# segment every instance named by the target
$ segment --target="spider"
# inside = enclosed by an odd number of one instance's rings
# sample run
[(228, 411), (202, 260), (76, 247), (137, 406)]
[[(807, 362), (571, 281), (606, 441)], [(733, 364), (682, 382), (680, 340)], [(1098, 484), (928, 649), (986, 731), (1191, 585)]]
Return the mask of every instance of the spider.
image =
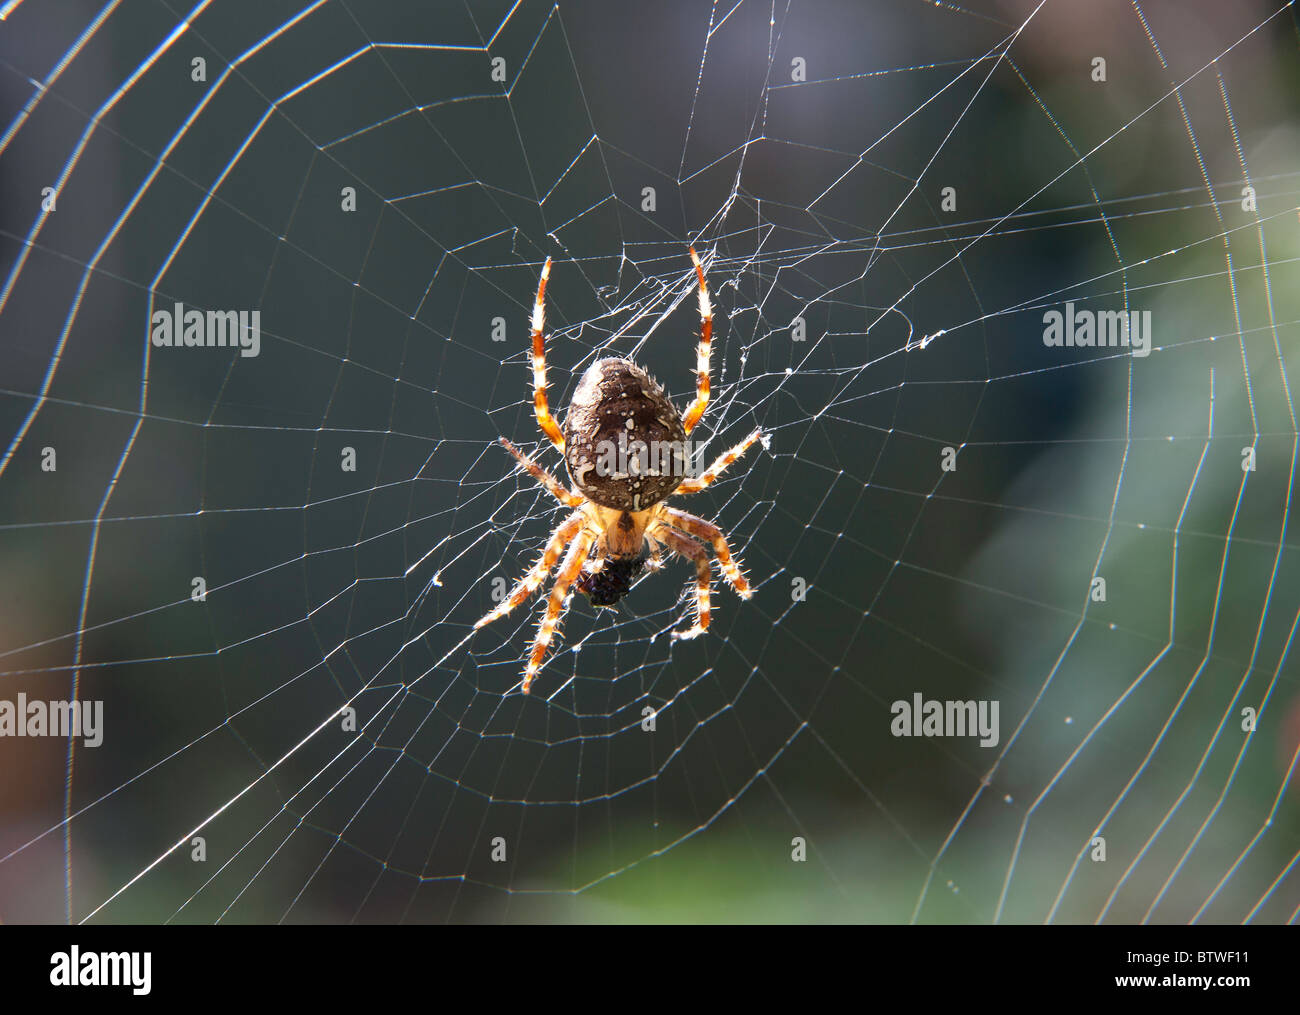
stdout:
[(564, 554), (532, 644), (522, 682), (522, 692), (528, 694), (561, 619), (569, 592), (575, 584), (596, 606), (611, 606), (624, 596), (647, 562), (658, 570), (664, 548), (695, 563), (695, 624), (672, 634), (674, 638), (695, 638), (710, 626), (710, 546), (725, 579), (743, 600), (753, 594), (719, 527), (665, 503), (670, 495), (695, 494), (707, 487), (764, 435), (758, 429), (720, 456), (700, 476), (686, 477), (686, 439), (702, 418), (710, 396), (709, 366), (712, 312), (703, 268), (693, 246), (689, 251), (697, 278), (701, 329), (698, 349), (696, 397), (683, 417), (668, 399), (660, 385), (632, 360), (614, 357), (596, 360), (581, 377), (561, 430), (548, 407), (544, 333), (544, 297), (552, 260), (547, 259), (541, 273), (531, 321), (534, 411), (540, 430), (561, 453), (573, 485), (566, 489), (554, 476), (502, 436), (499, 441), (543, 488), (572, 511), (552, 532), (542, 555), (500, 604), (475, 623), (476, 630), (504, 616), (531, 596), (545, 581)]

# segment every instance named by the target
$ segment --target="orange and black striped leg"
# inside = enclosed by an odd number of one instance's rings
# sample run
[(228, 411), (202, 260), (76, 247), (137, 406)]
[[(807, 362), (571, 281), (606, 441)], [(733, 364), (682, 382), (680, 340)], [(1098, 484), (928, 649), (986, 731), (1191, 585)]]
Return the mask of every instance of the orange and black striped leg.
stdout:
[(534, 403), (535, 415), (540, 428), (556, 448), (563, 454), (565, 443), (561, 430), (550, 413), (547, 396), (544, 326), (545, 315), (544, 304), (545, 291), (552, 260), (548, 257), (542, 270), (532, 316), (532, 344)]
[(752, 595), (752, 591), (737, 562), (733, 557), (723, 534), (717, 526), (689, 513), (663, 505), (664, 521), (673, 527), (690, 534), (711, 544), (724, 576), (740, 596), (747, 599)]
[(530, 596), (543, 582), (554, 566), (564, 548), (580, 529), (584, 521), (583, 514), (577, 510), (555, 529), (542, 555), (504, 600), (475, 624), (475, 629), (481, 628), (507, 614)]
[(683, 419), (683, 426), (686, 434), (690, 434), (702, 417), (709, 401), (710, 385), (709, 369), (712, 326), (712, 310), (703, 268), (695, 250), (691, 246), (690, 254), (697, 275), (699, 288), (699, 309), (701, 317), (701, 335), (697, 355), (697, 397), (688, 409)]
[(506, 437), (500, 437), (499, 441), (517, 460), (521, 466), (542, 486), (558, 500), (567, 506), (576, 508), (584, 504), (584, 499), (578, 495), (567, 490), (546, 470), (518, 449)]
[(696, 568), (695, 597), (696, 623), (688, 629), (672, 631), (673, 639), (691, 639), (703, 633), (708, 629), (710, 621), (710, 602), (711, 580), (710, 564), (707, 552), (703, 546), (688, 537), (664, 526), (657, 528), (656, 534), (669, 548), (679, 555), (694, 561)]
[(584, 527), (571, 544), (558, 573), (547, 603), (547, 607), (539, 626), (522, 682), (522, 691), (527, 695), (541, 665), (559, 622), (569, 589), (582, 572), (594, 538)]
[(698, 477), (685, 479), (673, 493), (683, 495), (697, 493), (713, 483), (727, 468), (741, 457), (762, 435), (760, 430), (755, 430), (740, 443), (718, 457), (710, 467)]

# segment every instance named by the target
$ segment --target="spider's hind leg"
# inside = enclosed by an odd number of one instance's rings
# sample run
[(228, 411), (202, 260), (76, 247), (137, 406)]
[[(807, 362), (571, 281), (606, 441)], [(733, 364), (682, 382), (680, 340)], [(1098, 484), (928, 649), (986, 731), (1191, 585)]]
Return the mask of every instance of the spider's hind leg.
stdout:
[(547, 603), (547, 607), (539, 626), (525, 671), (522, 683), (522, 693), (528, 694), (559, 623), (569, 589), (582, 572), (594, 537), (586, 530), (582, 528), (572, 543), (559, 571)]
[(524, 601), (543, 583), (555, 564), (564, 548), (580, 529), (584, 521), (582, 511), (575, 511), (554, 530), (541, 556), (501, 603), (475, 624), (475, 629), (481, 628), (507, 614)]
[(686, 536), (662, 525), (655, 535), (677, 554), (693, 561), (696, 567), (695, 596), (696, 623), (687, 630), (674, 630), (671, 635), (675, 639), (691, 639), (705, 632), (709, 627), (711, 616), (710, 605), (711, 575), (709, 558), (703, 546)]
[(753, 593), (737, 562), (731, 553), (725, 537), (720, 529), (715, 525), (690, 513), (664, 505), (663, 510), (665, 523), (711, 544), (724, 576), (740, 596), (745, 599), (750, 598)]

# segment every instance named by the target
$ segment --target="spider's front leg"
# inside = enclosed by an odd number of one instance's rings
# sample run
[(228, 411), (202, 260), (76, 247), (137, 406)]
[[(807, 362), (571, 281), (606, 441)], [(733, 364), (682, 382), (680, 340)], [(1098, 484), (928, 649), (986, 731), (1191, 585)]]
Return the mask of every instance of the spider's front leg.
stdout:
[(555, 477), (512, 444), (508, 439), (503, 436), (498, 440), (516, 459), (522, 468), (559, 501), (567, 506), (577, 508), (584, 504), (584, 498), (564, 488)]
[(545, 292), (552, 260), (548, 257), (542, 270), (532, 316), (532, 328), (531, 332), (534, 385), (534, 411), (539, 426), (555, 447), (563, 454), (565, 447), (565, 440), (559, 427), (549, 411), (547, 392), (544, 329), (545, 312), (544, 305)]
[(761, 430), (756, 429), (739, 444), (720, 455), (709, 468), (698, 477), (684, 479), (673, 493), (679, 495), (687, 495), (699, 492), (713, 483), (727, 468), (741, 457), (753, 443), (763, 438)]
[(710, 398), (710, 354), (712, 327), (712, 310), (702, 265), (693, 247), (690, 247), (690, 254), (697, 276), (699, 288), (698, 293), (701, 322), (701, 332), (697, 355), (697, 396), (683, 418), (683, 427), (686, 434), (690, 434), (702, 417)]
[(594, 538), (586, 528), (582, 528), (572, 543), (561, 567), (549, 597), (547, 607), (539, 626), (522, 682), (522, 691), (526, 694), (530, 693), (530, 687), (541, 665), (559, 622), (569, 589), (581, 574)]

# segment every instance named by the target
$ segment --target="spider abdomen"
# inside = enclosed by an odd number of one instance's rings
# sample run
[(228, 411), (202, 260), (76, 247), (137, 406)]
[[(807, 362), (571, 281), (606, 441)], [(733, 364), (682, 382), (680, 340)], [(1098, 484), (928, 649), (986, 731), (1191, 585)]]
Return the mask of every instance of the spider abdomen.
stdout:
[(681, 417), (658, 383), (639, 366), (623, 358), (604, 358), (593, 363), (583, 375), (571, 401), (563, 429), (566, 465), (578, 492), (597, 504), (623, 512), (642, 511), (667, 498), (686, 476), (690, 457)]

